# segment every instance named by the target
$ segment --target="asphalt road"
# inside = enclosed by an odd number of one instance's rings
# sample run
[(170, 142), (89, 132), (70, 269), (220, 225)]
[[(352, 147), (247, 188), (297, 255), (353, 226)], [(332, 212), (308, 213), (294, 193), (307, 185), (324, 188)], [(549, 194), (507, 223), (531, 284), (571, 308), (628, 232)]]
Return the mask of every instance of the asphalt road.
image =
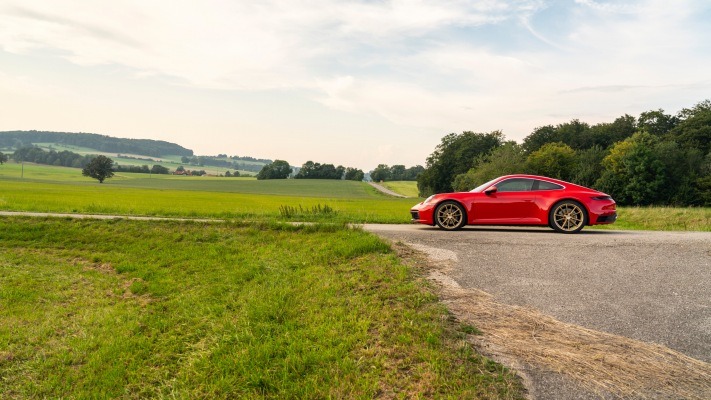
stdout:
[(484, 290), (502, 303), (531, 306), (561, 321), (596, 330), (663, 345), (693, 358), (711, 363), (711, 232), (606, 231), (586, 229), (575, 235), (558, 234), (547, 228), (500, 228), (468, 227), (456, 233), (422, 225), (366, 225), (365, 229), (387, 238), (416, 246), (438, 249), (455, 261), (448, 275), (462, 287)]

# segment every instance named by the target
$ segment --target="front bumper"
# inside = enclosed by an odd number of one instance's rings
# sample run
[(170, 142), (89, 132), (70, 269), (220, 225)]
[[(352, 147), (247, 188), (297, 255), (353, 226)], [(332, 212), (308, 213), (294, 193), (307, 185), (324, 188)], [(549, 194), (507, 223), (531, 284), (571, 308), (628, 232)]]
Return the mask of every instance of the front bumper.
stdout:
[(410, 212), (411, 216), (411, 222), (429, 225), (434, 225), (433, 216), (434, 204), (428, 204), (420, 203), (411, 208)]

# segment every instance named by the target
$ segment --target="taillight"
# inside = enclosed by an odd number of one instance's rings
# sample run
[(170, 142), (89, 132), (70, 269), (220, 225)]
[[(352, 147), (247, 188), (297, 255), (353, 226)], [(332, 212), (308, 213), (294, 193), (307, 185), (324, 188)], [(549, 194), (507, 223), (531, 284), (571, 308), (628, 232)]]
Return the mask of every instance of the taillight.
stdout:
[(612, 197), (610, 196), (598, 196), (594, 197), (590, 197), (594, 200), (612, 200)]

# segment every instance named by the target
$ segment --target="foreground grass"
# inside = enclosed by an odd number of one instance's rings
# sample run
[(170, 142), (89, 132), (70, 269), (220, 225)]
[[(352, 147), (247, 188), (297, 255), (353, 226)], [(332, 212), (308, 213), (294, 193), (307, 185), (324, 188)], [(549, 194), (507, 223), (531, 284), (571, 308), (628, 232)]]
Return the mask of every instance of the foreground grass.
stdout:
[(478, 356), (465, 341), (416, 270), (402, 264), (385, 243), (365, 232), (330, 226), (284, 226), (50, 219), (2, 218), (0, 226), (0, 398), (135, 398), (158, 397), (197, 398), (368, 398), (379, 397), (520, 398), (520, 387), (513, 377), (500, 366)]

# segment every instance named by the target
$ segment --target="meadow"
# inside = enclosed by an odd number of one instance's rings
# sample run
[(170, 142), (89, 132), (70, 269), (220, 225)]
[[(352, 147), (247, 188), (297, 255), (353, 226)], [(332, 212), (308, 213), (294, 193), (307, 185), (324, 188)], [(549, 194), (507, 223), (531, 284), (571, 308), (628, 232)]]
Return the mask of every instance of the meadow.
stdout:
[[(410, 222), (409, 208), (420, 199), (397, 199), (385, 196), (364, 182), (317, 180), (260, 180), (245, 178), (189, 177), (166, 175), (153, 175), (121, 173), (101, 184), (95, 180), (82, 176), (78, 169), (33, 165), (25, 165), (24, 178), (20, 178), (19, 164), (5, 164), (0, 169), (0, 183), (4, 189), (0, 193), (0, 210), (73, 213), (86, 213), (186, 217), (210, 217), (228, 219), (293, 219), (305, 221), (401, 223)], [(306, 211), (285, 216), (279, 210), (287, 206)], [(324, 213), (309, 211), (326, 205), (334, 212)]]
[(478, 354), (465, 339), (477, 329), (455, 323), (416, 265), (407, 265), (380, 239), (363, 231), (331, 225), (303, 225), (243, 223), (199, 223), (170, 221), (82, 220), (56, 218), (0, 217), (0, 398), (294, 398), (522, 398), (520, 383), (512, 373)]

